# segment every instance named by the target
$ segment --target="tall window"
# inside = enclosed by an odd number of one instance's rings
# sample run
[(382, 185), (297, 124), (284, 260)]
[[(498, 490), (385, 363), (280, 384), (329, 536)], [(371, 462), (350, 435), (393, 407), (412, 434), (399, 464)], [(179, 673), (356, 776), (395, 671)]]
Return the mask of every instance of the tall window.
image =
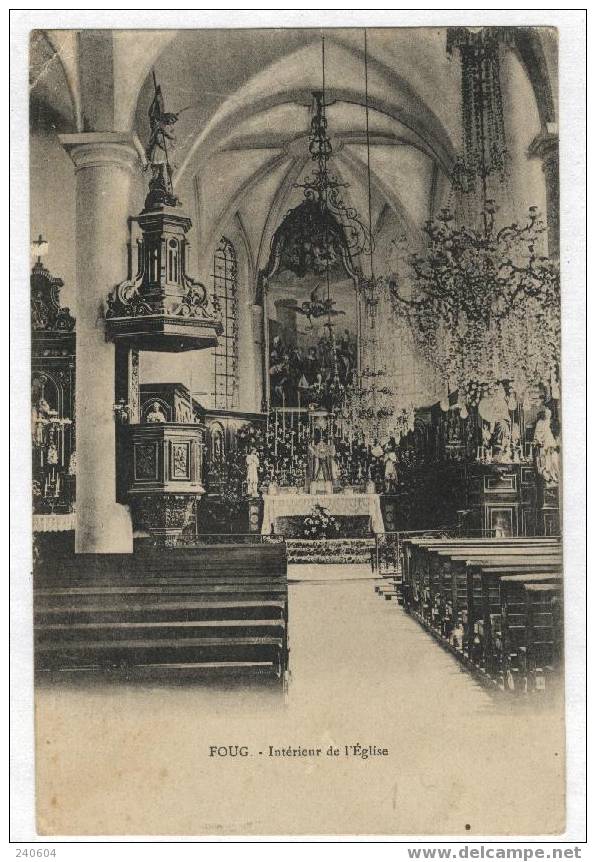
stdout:
[(214, 350), (214, 407), (227, 409), (236, 407), (238, 402), (238, 386), (237, 382), (238, 360), (238, 294), (236, 253), (234, 246), (223, 236), (214, 254), (212, 278), (214, 293), (220, 303), (223, 327), (223, 333), (219, 337), (219, 344)]

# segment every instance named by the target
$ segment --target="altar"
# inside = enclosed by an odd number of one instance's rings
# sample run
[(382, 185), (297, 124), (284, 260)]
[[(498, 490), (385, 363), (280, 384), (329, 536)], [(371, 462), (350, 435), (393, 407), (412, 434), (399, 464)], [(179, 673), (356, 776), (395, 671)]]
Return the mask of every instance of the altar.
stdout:
[(276, 519), (300, 516), (306, 517), (311, 513), (315, 504), (324, 507), (335, 517), (368, 517), (370, 524), (370, 531), (374, 534), (382, 533), (384, 528), (379, 495), (375, 493), (361, 493), (347, 492), (327, 494), (285, 493), (279, 491), (273, 494), (269, 493), (263, 495), (264, 506), (263, 510), (262, 533), (269, 534), (276, 531)]

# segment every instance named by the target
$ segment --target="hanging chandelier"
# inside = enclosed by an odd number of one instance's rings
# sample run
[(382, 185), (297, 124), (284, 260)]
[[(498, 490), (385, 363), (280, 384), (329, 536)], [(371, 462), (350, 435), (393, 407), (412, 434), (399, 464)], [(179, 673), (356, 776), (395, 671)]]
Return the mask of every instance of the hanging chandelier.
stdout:
[[(368, 438), (371, 427), (377, 437), (381, 427), (394, 414), (393, 392), (386, 382), (377, 378), (386, 376), (384, 370), (378, 370), (375, 316), (381, 296), (387, 294), (386, 280), (374, 274), (374, 243), (372, 233), (367, 37), (364, 33), (366, 130), (368, 191), (368, 221), (361, 218), (357, 210), (345, 203), (341, 192), (349, 186), (328, 168), (334, 153), (328, 127), (325, 82), (325, 40), (322, 38), (322, 89), (313, 91), (313, 112), (308, 140), (308, 153), (314, 168), (294, 187), (303, 189), (303, 201), (288, 212), (273, 235), (269, 262), (260, 275), (264, 286), (278, 273), (290, 272), (302, 278), (309, 274), (323, 277), (324, 281), (311, 292), (310, 301), (301, 303), (301, 311), (311, 320), (325, 318), (326, 338), (334, 370), (326, 386), (322, 401), (328, 409), (344, 413), (355, 431)], [(334, 327), (335, 303), (331, 296), (331, 279), (341, 273), (352, 278), (364, 318), (364, 324), (360, 333), (361, 354), (357, 379), (347, 386), (340, 381)], [(365, 274), (362, 267), (368, 257), (371, 271)]]
[(560, 339), (560, 290), (558, 265), (541, 252), (545, 227), (537, 207), (531, 206), (524, 221), (497, 228), (497, 202), (489, 195), (487, 181), (494, 174), (501, 183), (507, 155), (499, 74), (499, 43), (510, 36), (490, 27), (476, 33), (459, 28), (448, 34), (448, 51), (459, 48), (462, 66), (462, 109), (464, 117), (462, 152), (455, 168), (452, 188), (475, 199), (476, 218), (473, 226), (462, 224), (449, 208), (442, 209), (436, 219), (425, 224), (427, 243), (424, 253), (406, 258), (407, 276), (412, 291), (406, 297), (398, 280), (392, 280), (389, 285), (396, 310), (408, 319), (415, 339), (425, 356), (442, 374), (447, 389), (459, 389), (468, 404), (474, 404), (505, 379), (513, 381), (519, 394), (537, 382), (549, 384), (554, 377), (558, 380), (558, 359)]
[(349, 186), (328, 170), (328, 163), (333, 154), (333, 147), (328, 133), (324, 84), (322, 90), (313, 91), (314, 113), (311, 123), (308, 147), (314, 170), (293, 187), (303, 189), (304, 199), (299, 205), (288, 212), (273, 235), (269, 263), (263, 274), (269, 280), (276, 272), (291, 271), (301, 279), (308, 273), (328, 276), (342, 271), (354, 279), (359, 274), (353, 259), (368, 252), (371, 243), (370, 233), (355, 208), (346, 205), (340, 190)]
[(452, 176), (454, 186), (466, 193), (475, 189), (478, 178), (483, 184), (489, 175), (498, 174), (503, 181), (507, 158), (507, 149), (500, 78), (500, 45), (504, 43), (510, 44), (515, 35), (507, 28), (481, 28), (475, 31), (464, 27), (448, 28), (446, 48), (448, 55), (452, 55), (455, 50), (459, 51), (461, 66), (462, 151), (456, 161)]
[(340, 380), (334, 322), (335, 315), (344, 313), (333, 308), (336, 304), (331, 295), (332, 278), (349, 276), (357, 287), (363, 280), (359, 259), (370, 252), (372, 245), (371, 232), (355, 208), (347, 205), (341, 192), (349, 186), (329, 170), (329, 161), (333, 156), (333, 146), (328, 129), (325, 77), (325, 42), (322, 38), (322, 89), (313, 91), (313, 111), (308, 139), (308, 151), (312, 169), (293, 187), (303, 189), (303, 199), (299, 205), (289, 210), (272, 237), (270, 257), (266, 267), (260, 274), (263, 287), (278, 273), (290, 272), (301, 278), (311, 274), (322, 279), (311, 292), (309, 301), (302, 302), (300, 310), (309, 320), (324, 319), (325, 338), (330, 359), (331, 374), (319, 399), (329, 410), (340, 410), (346, 398), (346, 383)]

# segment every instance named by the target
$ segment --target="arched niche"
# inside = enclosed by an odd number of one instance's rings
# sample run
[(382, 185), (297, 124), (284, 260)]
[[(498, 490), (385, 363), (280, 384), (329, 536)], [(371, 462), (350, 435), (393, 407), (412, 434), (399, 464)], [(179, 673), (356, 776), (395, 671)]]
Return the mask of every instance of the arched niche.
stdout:
[(152, 411), (155, 404), (158, 404), (160, 409), (164, 416), (166, 421), (170, 422), (174, 421), (172, 414), (172, 408), (165, 399), (153, 396), (143, 401), (141, 408), (141, 423), (145, 423), (148, 421), (147, 417)]
[(209, 435), (210, 459), (212, 465), (219, 465), (224, 462), (226, 454), (226, 436), (224, 426), (219, 422), (212, 422), (209, 426)]

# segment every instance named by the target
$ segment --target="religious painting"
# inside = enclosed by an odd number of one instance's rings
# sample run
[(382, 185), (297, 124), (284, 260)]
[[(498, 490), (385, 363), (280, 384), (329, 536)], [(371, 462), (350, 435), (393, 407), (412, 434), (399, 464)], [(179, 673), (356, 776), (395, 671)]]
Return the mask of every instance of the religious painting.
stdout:
[(357, 293), (351, 279), (335, 279), (327, 285), (325, 278), (316, 275), (299, 279), (290, 272), (285, 278), (280, 277), (271, 283), (268, 296), (268, 326), (269, 346), (268, 369), (271, 406), (294, 408), (328, 405), (334, 384), (346, 389), (352, 385), (358, 372), (358, 351), (359, 309)]

